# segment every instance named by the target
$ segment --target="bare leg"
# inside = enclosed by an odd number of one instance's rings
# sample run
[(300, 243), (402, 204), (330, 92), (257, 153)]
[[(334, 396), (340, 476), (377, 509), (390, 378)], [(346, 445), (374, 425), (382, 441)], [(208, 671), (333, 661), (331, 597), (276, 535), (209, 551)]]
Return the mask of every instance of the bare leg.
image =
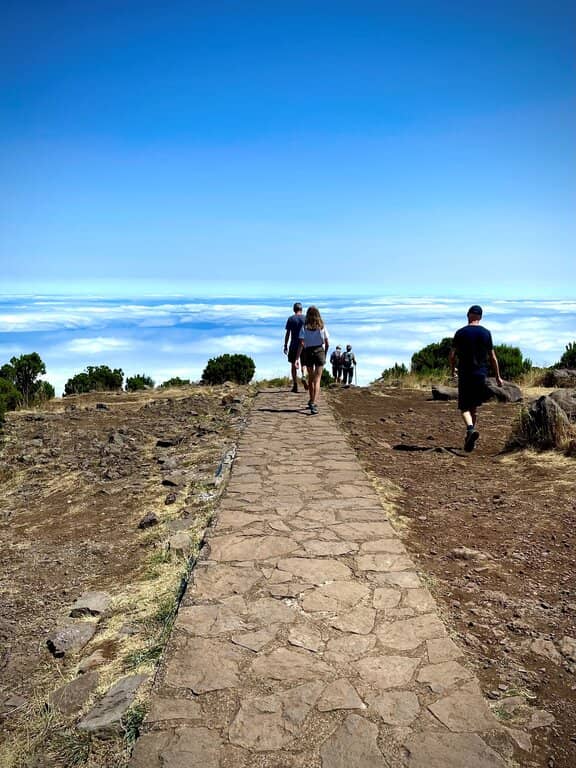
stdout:
[(464, 422), (467, 427), (472, 427), (474, 424), (474, 420), (471, 411), (462, 411), (461, 414), (462, 418)]
[(296, 364), (294, 361), (291, 365), (291, 374), (294, 386), (295, 385), (297, 385), (297, 369)]

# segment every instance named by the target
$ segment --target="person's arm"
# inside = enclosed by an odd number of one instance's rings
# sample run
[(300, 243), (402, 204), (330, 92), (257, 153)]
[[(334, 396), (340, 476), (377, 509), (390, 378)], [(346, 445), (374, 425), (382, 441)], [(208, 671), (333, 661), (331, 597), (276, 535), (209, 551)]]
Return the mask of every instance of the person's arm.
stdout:
[(284, 353), (287, 353), (288, 347), (288, 343), (290, 335), (290, 331), (287, 327), (284, 339)]
[(497, 386), (503, 386), (503, 381), (501, 377), (500, 372), (498, 360), (493, 348), (490, 352), (490, 361), (495, 375)]
[(456, 374), (456, 350), (452, 346), (449, 353), (449, 362), (451, 374), (451, 377), (454, 378)]
[(327, 354), (329, 346), (329, 338), (325, 328), (324, 331), (324, 342), (325, 354)]

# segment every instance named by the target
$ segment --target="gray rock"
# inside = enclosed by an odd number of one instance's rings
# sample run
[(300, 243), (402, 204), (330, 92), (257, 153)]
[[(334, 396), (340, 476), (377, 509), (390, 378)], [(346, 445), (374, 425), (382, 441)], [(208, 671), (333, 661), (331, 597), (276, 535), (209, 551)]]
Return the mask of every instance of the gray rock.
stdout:
[(544, 378), (544, 386), (549, 387), (572, 388), (576, 388), (576, 369), (561, 368), (559, 369), (549, 369)]
[(510, 382), (503, 382), (502, 386), (497, 386), (495, 378), (489, 377), (486, 382), (486, 389), (490, 396), (490, 399), (495, 399), (501, 402), (505, 402), (512, 403), (521, 402), (523, 398), (520, 388), (516, 385)]
[(471, 686), (470, 689), (463, 689), (443, 698), (432, 704), (428, 707), (432, 714), (450, 730), (454, 732), (479, 732), (497, 728), (498, 724), (476, 686)]
[(356, 690), (347, 679), (342, 678), (330, 683), (324, 690), (317, 704), (318, 711), (326, 711), (358, 709), (365, 709), (365, 706), (358, 694)]
[(552, 392), (549, 396), (564, 412), (571, 422), (576, 421), (576, 389), (562, 389)]
[(455, 734), (443, 732), (424, 732), (414, 734), (408, 738), (404, 745), (408, 752), (407, 768), (506, 768), (506, 762), (476, 734)]
[(191, 537), (187, 532), (182, 531), (175, 534), (168, 539), (167, 545), (169, 550), (179, 556), (186, 557), (190, 555), (193, 547), (193, 542)]
[(351, 714), (327, 740), (321, 749), (322, 768), (387, 768), (387, 764), (377, 744), (378, 732), (377, 726), (360, 716)]
[(535, 639), (530, 645), (530, 650), (535, 654), (547, 658), (555, 664), (560, 665), (562, 661), (562, 657), (555, 647), (553, 642), (541, 639)]
[(555, 717), (550, 713), (544, 710), (534, 710), (531, 715), (530, 721), (525, 727), (531, 730), (538, 728), (545, 727), (552, 725), (555, 721)]
[(410, 726), (420, 712), (420, 706), (417, 696), (411, 691), (390, 691), (382, 694), (370, 702), (372, 707), (376, 710), (384, 722), (389, 725), (403, 727)]
[(565, 656), (568, 660), (576, 662), (576, 639), (568, 636), (564, 636), (560, 643), (560, 650), (563, 656)]
[(75, 618), (87, 616), (98, 616), (104, 614), (110, 605), (111, 597), (107, 592), (93, 591), (95, 592), (85, 592), (78, 598), (72, 606), (69, 615)]
[(530, 404), (521, 423), (521, 429), (516, 429), (510, 437), (506, 445), (509, 449), (532, 447), (541, 450), (548, 450), (562, 447), (570, 430), (570, 421), (563, 409), (550, 396), (542, 396)]
[(57, 689), (49, 695), (49, 704), (56, 709), (65, 715), (69, 716), (78, 713), (83, 707), (97, 687), (100, 675), (96, 672), (89, 672), (76, 678)]
[(96, 624), (85, 622), (66, 625), (58, 628), (52, 633), (48, 637), (46, 641), (48, 649), (56, 658), (62, 658), (66, 653), (78, 650), (84, 647), (91, 639), (94, 635), (97, 628)]
[(78, 725), (78, 729), (92, 734), (101, 738), (109, 738), (122, 733), (122, 718), (134, 700), (137, 690), (147, 679), (147, 675), (134, 675), (123, 678), (113, 685), (105, 695)]
[(138, 526), (139, 529), (145, 529), (156, 525), (160, 522), (157, 517), (154, 513), (148, 513), (139, 521)]
[(433, 385), (431, 389), (432, 393), (432, 399), (438, 401), (443, 401), (456, 400), (458, 397), (458, 389), (454, 387), (445, 386), (441, 385)]

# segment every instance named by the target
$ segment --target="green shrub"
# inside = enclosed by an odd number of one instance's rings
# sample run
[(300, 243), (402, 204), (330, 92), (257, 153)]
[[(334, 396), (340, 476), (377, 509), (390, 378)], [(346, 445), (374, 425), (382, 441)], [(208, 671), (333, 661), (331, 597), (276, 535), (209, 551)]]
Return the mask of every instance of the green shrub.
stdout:
[(454, 340), (450, 337), (445, 337), (440, 342), (429, 344), (421, 350), (413, 354), (411, 360), (411, 372), (427, 374), (432, 373), (444, 373), (449, 367), (449, 354)]
[(382, 371), (381, 375), (381, 379), (387, 382), (405, 378), (409, 372), (405, 364), (401, 364), (395, 363), (393, 366)]
[(231, 381), (241, 384), (248, 384), (254, 376), (255, 370), (255, 362), (249, 357), (242, 354), (225, 354), (218, 357), (210, 359), (207, 364), (202, 375), (202, 382), (212, 385), (221, 384), (227, 381)]
[(121, 389), (124, 375), (121, 369), (112, 369), (106, 365), (98, 366), (87, 366), (86, 371), (77, 374), (69, 379), (66, 383), (64, 389), (66, 395), (87, 393), (93, 391), (115, 391)]
[(498, 359), (501, 377), (508, 381), (518, 379), (532, 369), (532, 360), (523, 357), (521, 350), (517, 347), (502, 344), (494, 347), (494, 351)]
[(12, 382), (4, 378), (0, 378), (0, 423), (3, 421), (5, 413), (8, 411), (15, 410), (21, 402), (21, 395)]
[(174, 377), (164, 382), (160, 386), (161, 388), (180, 387), (189, 386), (191, 383), (189, 379), (183, 379), (179, 377)]
[(127, 378), (125, 387), (126, 391), (132, 392), (146, 389), (154, 387), (154, 382), (151, 377), (143, 373)]
[(561, 357), (559, 361), (554, 367), (557, 368), (561, 368), (576, 369), (576, 342), (571, 342), (566, 345), (565, 350)]
[(335, 383), (335, 379), (333, 377), (327, 369), (328, 368), (323, 368), (320, 382), (322, 386), (327, 386)]
[(40, 382), (40, 385), (36, 395), (36, 402), (42, 403), (54, 398), (55, 396), (55, 390), (53, 386), (47, 381), (44, 380)]

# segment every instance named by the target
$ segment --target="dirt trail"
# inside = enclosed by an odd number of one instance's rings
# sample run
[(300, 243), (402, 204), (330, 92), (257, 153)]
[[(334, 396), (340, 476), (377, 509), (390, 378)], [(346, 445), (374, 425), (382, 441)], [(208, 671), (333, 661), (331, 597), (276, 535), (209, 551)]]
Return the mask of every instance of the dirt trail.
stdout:
[[(489, 404), (482, 407), (479, 424), (481, 438), (475, 451), (470, 456), (461, 452), (463, 432), (455, 404), (430, 401), (428, 393), (413, 390), (331, 390), (330, 400), (364, 466), (376, 477), (394, 484), (403, 540), (420, 568), (450, 627), (456, 632), (478, 674), (484, 692), (498, 702), (518, 693), (529, 697), (534, 707), (552, 713), (556, 721), (551, 727), (530, 731), (536, 747), (531, 758), (540, 765), (571, 768), (576, 764), (576, 660), (563, 638), (576, 638), (576, 461), (556, 454), (521, 453), (504, 455), (500, 454), (520, 406)], [(457, 552), (464, 546), (476, 552)], [(426, 450), (404, 450), (409, 446)]]

